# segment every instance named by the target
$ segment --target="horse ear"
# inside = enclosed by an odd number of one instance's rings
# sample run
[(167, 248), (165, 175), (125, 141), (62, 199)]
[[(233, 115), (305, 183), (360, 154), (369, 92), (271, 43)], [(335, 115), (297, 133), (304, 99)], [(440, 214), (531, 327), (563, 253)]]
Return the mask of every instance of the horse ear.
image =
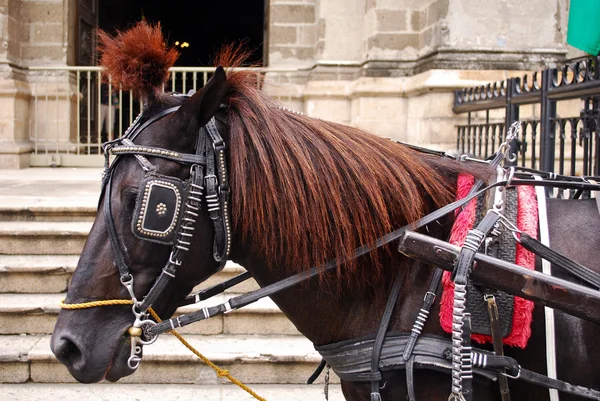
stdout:
[(216, 69), (214, 74), (208, 82), (178, 109), (175, 117), (181, 122), (184, 132), (189, 133), (195, 133), (199, 128), (207, 123), (215, 114), (219, 108), (226, 94), (228, 85), (226, 75), (223, 68), (219, 65)]

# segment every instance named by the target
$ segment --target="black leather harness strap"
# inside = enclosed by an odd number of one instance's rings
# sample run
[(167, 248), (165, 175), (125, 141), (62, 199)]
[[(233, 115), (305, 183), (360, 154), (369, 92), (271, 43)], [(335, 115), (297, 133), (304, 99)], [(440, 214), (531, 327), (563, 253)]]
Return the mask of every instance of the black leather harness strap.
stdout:
[[(470, 352), (473, 363), (473, 371), (476, 375), (491, 380), (496, 380), (498, 373), (505, 375), (509, 379), (526, 381), (533, 384), (547, 388), (553, 388), (566, 393), (594, 400), (600, 400), (600, 391), (556, 380), (523, 368), (513, 358), (496, 355), (488, 351), (478, 349), (474, 349)], [(367, 337), (314, 347), (327, 360), (340, 379), (347, 381), (366, 382), (370, 381), (371, 357), (375, 340), (371, 337)], [(415, 345), (412, 357), (415, 369), (425, 369), (448, 372), (452, 369), (452, 345), (449, 340), (431, 335), (421, 335)], [(379, 364), (379, 371), (388, 371), (400, 369), (406, 369), (406, 362), (402, 355), (409, 339), (409, 333), (397, 333), (388, 336), (382, 348)]]
[(371, 390), (370, 397), (371, 401), (381, 401), (380, 388), (381, 375), (379, 371), (379, 362), (382, 346), (386, 336), (393, 311), (394, 311), (406, 273), (406, 269), (398, 269), (385, 309), (377, 332), (373, 349), (371, 360)]
[[(499, 214), (489, 211), (476, 228), (469, 231), (460, 252), (454, 269), (452, 273), (452, 279), (455, 285), (454, 290), (454, 295), (452, 329), (453, 357), (452, 382), (452, 393), (448, 400), (460, 400), (471, 401), (473, 396), (472, 391), (472, 367), (470, 354), (465, 353), (465, 347), (469, 349), (470, 339), (470, 316), (467, 317), (467, 321), (465, 326), (465, 306), (467, 294), (467, 281), (472, 269), (474, 258), (486, 237), (494, 228), (499, 218)], [(462, 334), (466, 326), (469, 333), (468, 339)]]
[(314, 382), (319, 376), (327, 364), (326, 359), (322, 358), (318, 366), (315, 370), (307, 380), (307, 384), (313, 384)]
[(437, 292), (442, 279), (443, 270), (439, 268), (436, 268), (430, 282), (428, 289), (424, 297), (423, 304), (420, 310), (413, 326), (406, 346), (403, 353), (403, 357), (406, 362), (406, 373), (408, 393), (408, 401), (416, 401), (414, 386), (414, 358), (412, 358), (412, 353), (415, 345), (425, 325), (432, 307), (435, 301)]
[[(228, 181), (225, 157), (225, 144), (217, 129), (215, 122), (213, 117), (202, 129), (210, 138), (211, 146), (206, 146), (207, 169), (205, 179), (207, 208), (210, 218), (213, 220), (214, 232), (213, 256), (216, 262), (220, 262), (221, 268), (225, 266), (226, 260), (224, 256), (229, 253), (230, 247), (228, 211), (229, 185)], [(219, 200), (220, 195), (223, 199), (223, 204)]]
[[(487, 302), (488, 312), (490, 321), (492, 341), (493, 341), (493, 348), (496, 355), (504, 356), (499, 312), (495, 297), (491, 294), (486, 294), (485, 298)], [(510, 393), (506, 376), (501, 373), (498, 374), (498, 382), (502, 401), (510, 401)]]
[(210, 298), (218, 294), (222, 293), (226, 290), (244, 281), (248, 280), (251, 276), (249, 272), (244, 272), (232, 278), (220, 283), (214, 285), (208, 288), (199, 291), (186, 297), (178, 306), (183, 306), (188, 305), (202, 301)]
[[(157, 335), (170, 330), (174, 327), (180, 327), (218, 315), (250, 304), (264, 297), (269, 296), (334, 268), (340, 263), (345, 262), (333, 259), (320, 266), (316, 266), (272, 284), (260, 288), (254, 291), (234, 297), (221, 304), (185, 314), (176, 319), (171, 319), (158, 323), (149, 330), (152, 335)], [(506, 185), (506, 180), (490, 185), (479, 191), (462, 199), (449, 204), (421, 218), (413, 223), (400, 228), (381, 237), (373, 243), (362, 246), (356, 249), (351, 259), (364, 255), (375, 249), (391, 242), (399, 238), (408, 230), (422, 227), (437, 220), (490, 189), (499, 186)]]
[(600, 274), (576, 262), (569, 259), (557, 252), (546, 246), (536, 239), (525, 233), (520, 233), (519, 242), (528, 250), (542, 257), (552, 263), (552, 267), (557, 267), (569, 273), (597, 289), (600, 289)]

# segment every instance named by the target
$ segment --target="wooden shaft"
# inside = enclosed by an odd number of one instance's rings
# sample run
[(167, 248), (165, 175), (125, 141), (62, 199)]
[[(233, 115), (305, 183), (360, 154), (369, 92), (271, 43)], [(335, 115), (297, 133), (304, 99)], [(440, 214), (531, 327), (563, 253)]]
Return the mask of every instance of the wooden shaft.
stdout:
[[(543, 305), (558, 309), (577, 317), (600, 324), (600, 292), (587, 287), (518, 266), (518, 265), (478, 253), (475, 258), (471, 277), (478, 282), (508, 293), (537, 302)], [(448, 271), (452, 271), (460, 248), (449, 243), (414, 232), (408, 230), (399, 241), (399, 251), (410, 258), (441, 268)]]

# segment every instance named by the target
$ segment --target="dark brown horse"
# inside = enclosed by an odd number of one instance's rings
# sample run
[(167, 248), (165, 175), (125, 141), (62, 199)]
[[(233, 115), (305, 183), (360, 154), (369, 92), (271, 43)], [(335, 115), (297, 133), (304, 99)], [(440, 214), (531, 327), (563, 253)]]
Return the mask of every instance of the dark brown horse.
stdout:
[[(146, 104), (139, 125), (173, 106), (182, 107), (147, 125), (135, 140), (135, 144), (195, 155), (199, 131), (213, 116), (226, 148), (226, 168), (230, 176), (231, 247), (228, 258), (244, 266), (261, 287), (333, 258), (350, 260), (355, 249), (454, 200), (454, 188), (458, 173), (465, 170), (484, 178), (488, 174), (451, 160), (414, 151), (402, 145), (353, 128), (289, 112), (257, 90), (254, 73), (217, 69), (210, 82), (190, 98), (160, 94), (166, 70), (174, 60), (165, 48), (159, 30), (142, 24), (114, 40), (104, 33), (104, 61), (115, 82), (133, 89)], [(403, 286), (391, 319), (389, 332), (410, 332), (434, 269), (403, 257), (391, 245), (339, 266), (335, 269), (271, 297), (304, 336), (317, 346), (372, 335), (377, 331), (396, 270), (405, 270)], [(142, 239), (131, 232), (139, 185), (146, 175), (135, 156), (124, 155), (114, 168), (67, 294), (67, 304), (107, 299), (132, 299), (115, 268), (116, 251), (108, 232), (113, 229), (134, 282), (135, 299), (143, 299), (169, 259), (171, 247)], [(52, 336), (52, 351), (78, 381), (88, 383), (103, 380), (115, 381), (134, 372), (128, 365), (133, 317), (130, 305), (61, 311)], [(588, 266), (599, 266), (600, 220), (593, 201), (549, 201), (551, 247)], [(162, 319), (170, 317), (187, 294), (219, 268), (214, 258), (214, 226), (204, 201), (198, 214), (195, 232), (184, 261), (153, 304)], [(590, 388), (600, 385), (600, 371), (595, 367), (600, 356), (599, 327), (556, 311), (558, 377)], [(543, 307), (534, 310), (533, 333), (527, 348), (505, 350), (526, 368), (545, 373), (545, 356)], [(417, 370), (414, 375), (417, 400), (447, 400), (450, 389), (450, 375), (431, 370)], [(381, 394), (383, 400), (406, 400), (407, 389), (404, 371), (383, 371)], [(161, 176), (190, 179), (189, 166), (172, 160), (145, 155)], [(512, 400), (548, 400), (548, 390), (511, 380)], [(370, 383), (342, 381), (342, 389), (347, 400), (366, 400), (371, 392)], [(473, 384), (477, 400), (499, 400), (497, 383), (481, 379)], [(215, 65), (240, 66), (244, 55), (229, 47), (218, 56)], [(427, 233), (443, 240), (448, 237), (452, 216), (428, 225)], [(439, 326), (439, 307), (435, 306), (423, 332), (450, 338)], [(134, 64), (142, 70), (127, 69)]]

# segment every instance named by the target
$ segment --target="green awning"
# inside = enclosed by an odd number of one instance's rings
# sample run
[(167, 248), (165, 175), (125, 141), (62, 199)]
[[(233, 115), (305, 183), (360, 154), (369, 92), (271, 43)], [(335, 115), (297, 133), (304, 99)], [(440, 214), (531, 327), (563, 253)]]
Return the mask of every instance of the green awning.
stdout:
[(572, 46), (592, 55), (597, 56), (600, 50), (600, 0), (571, 0), (570, 4), (568, 25), (567, 38), (567, 43)]

